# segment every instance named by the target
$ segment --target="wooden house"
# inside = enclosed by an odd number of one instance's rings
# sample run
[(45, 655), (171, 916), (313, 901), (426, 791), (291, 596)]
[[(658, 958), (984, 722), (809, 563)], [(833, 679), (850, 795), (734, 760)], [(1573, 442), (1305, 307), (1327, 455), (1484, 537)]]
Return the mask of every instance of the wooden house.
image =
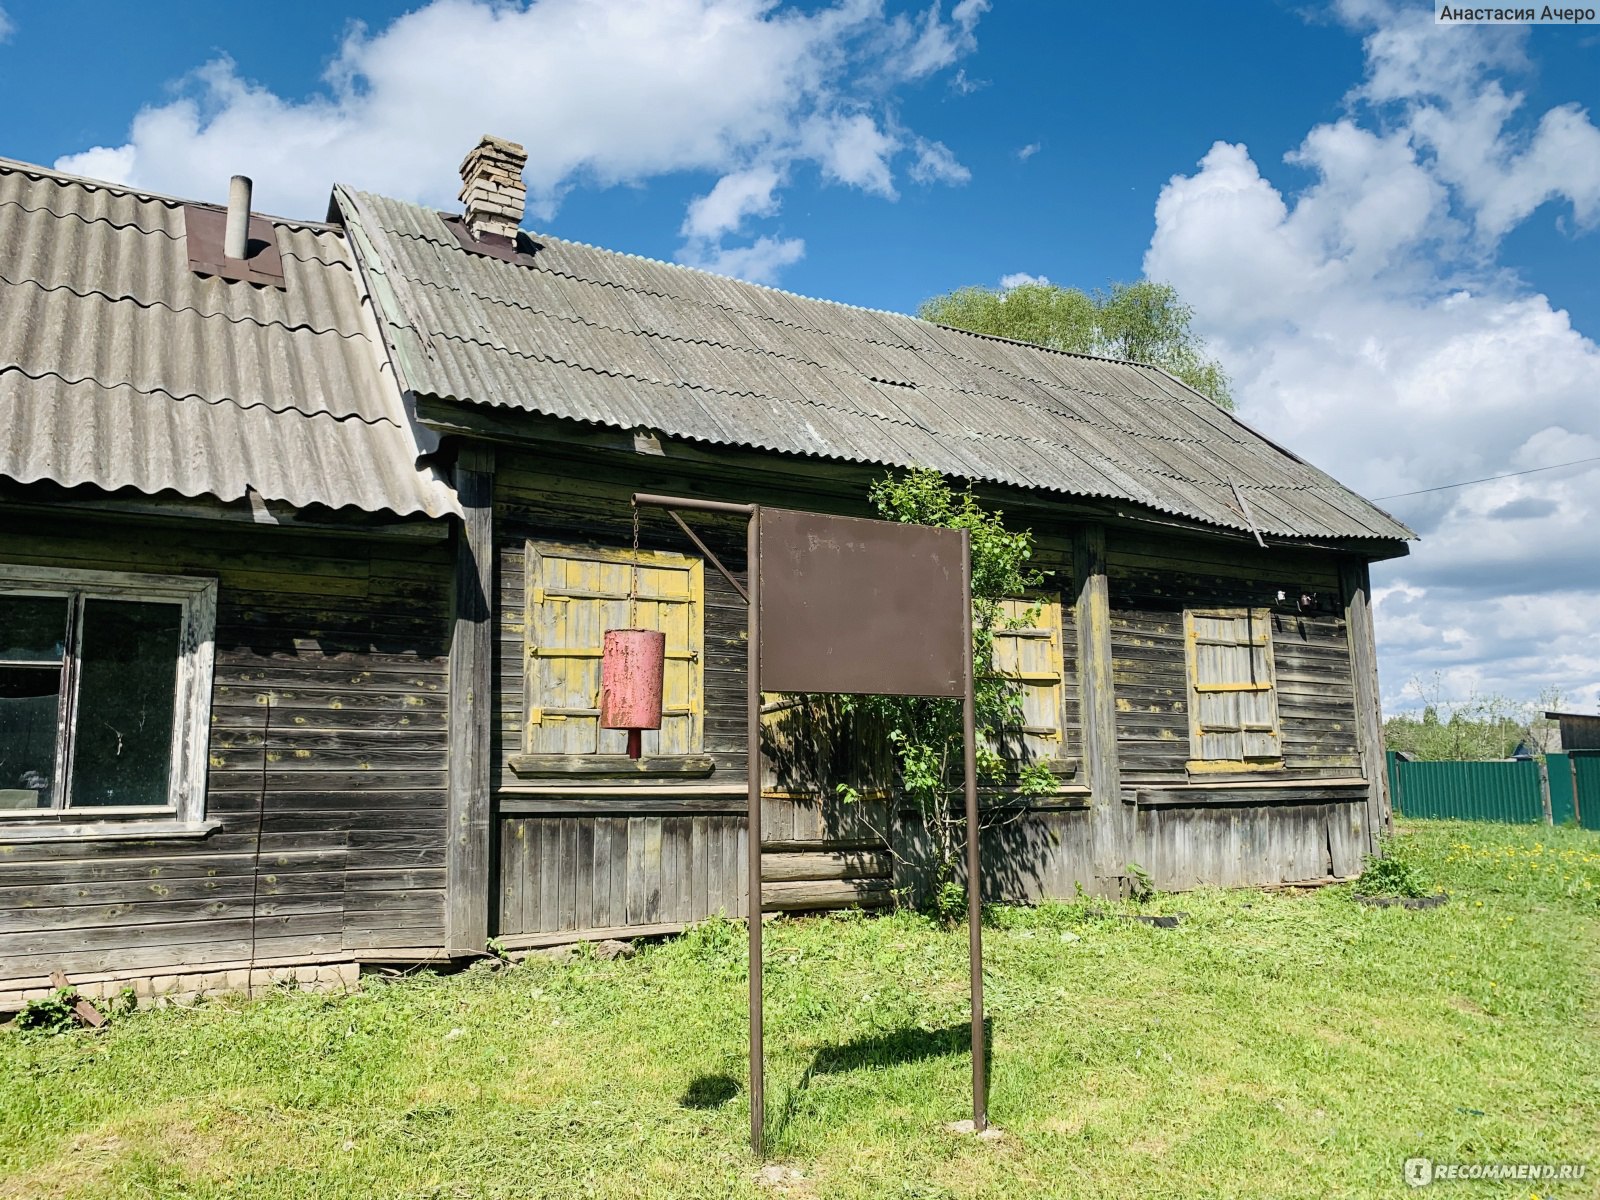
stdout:
[(242, 986), (253, 963), (263, 976), (329, 980), (362, 955), (431, 955), (442, 944), (451, 531), (460, 510), (447, 479), (417, 460), (431, 444), (407, 416), (345, 235), (336, 225), (252, 219), (248, 261), (226, 261), (221, 211), (0, 160), (0, 1011), (43, 989), (56, 968), (100, 992), (132, 982), (178, 992)]
[[(1038, 539), (1047, 587), (1014, 603), (1040, 615), (996, 649), (1025, 692), (1025, 751), (1049, 761), (1060, 785), (984, 832), (986, 893), (1016, 899), (1126, 890), (1133, 863), (1161, 888), (1318, 880), (1355, 874), (1387, 821), (1367, 564), (1405, 552), (1406, 527), (1157, 369), (987, 338), (521, 231), (521, 148), (488, 138), (464, 161), (462, 216), (336, 187), (326, 225), (254, 220), (262, 245), (240, 261), (203, 246), (217, 212), (6, 163), (0, 171), (0, 513), (0, 601), (43, 621), (45, 595), (70, 611), (62, 634), (6, 638), (0, 654), (0, 951), (0, 999), (37, 987), (53, 967), (88, 981), (162, 973), (192, 992), (231, 972), (478, 954), (492, 936), (508, 947), (660, 932), (745, 905), (744, 601), (677, 526), (656, 512), (632, 526), (636, 490), (868, 516), (867, 487), (888, 470), (927, 466), (965, 483)], [(924, 831), (894, 804), (839, 806), (820, 777), (796, 778), (775, 743), (765, 772), (763, 898), (774, 909), (878, 901), (915, 878)], [(636, 763), (596, 717), (601, 632), (625, 623), (635, 576), (641, 622), (668, 631), (665, 720)], [(112, 790), (82, 795), (74, 755), (135, 704), (151, 713), (173, 687), (179, 696), (164, 793), (136, 812)], [(182, 611), (175, 667), (96, 692), (92, 609), (139, 595)], [(697, 515), (696, 532), (736, 578), (745, 570), (742, 525)], [(109, 648), (139, 666), (173, 657), (127, 639)], [(54, 702), (54, 775), (38, 746)]]

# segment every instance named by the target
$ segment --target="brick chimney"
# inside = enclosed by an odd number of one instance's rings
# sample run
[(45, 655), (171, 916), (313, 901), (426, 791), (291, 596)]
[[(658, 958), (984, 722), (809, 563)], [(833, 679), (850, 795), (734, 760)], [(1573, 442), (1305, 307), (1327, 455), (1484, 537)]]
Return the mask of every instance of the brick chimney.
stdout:
[(476, 240), (490, 233), (514, 240), (524, 214), (526, 188), (521, 176), (528, 157), (524, 147), (516, 143), (486, 134), (463, 161), (460, 168), (463, 184), (459, 197), (465, 204), (465, 225)]

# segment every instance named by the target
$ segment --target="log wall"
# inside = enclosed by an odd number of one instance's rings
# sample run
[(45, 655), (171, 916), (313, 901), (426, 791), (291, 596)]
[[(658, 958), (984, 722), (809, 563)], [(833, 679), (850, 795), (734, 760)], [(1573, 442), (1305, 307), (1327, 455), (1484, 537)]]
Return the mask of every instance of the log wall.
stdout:
[(206, 816), (222, 826), (201, 840), (11, 842), (0, 831), (0, 994), (61, 968), (71, 976), (294, 958), (337, 960), (442, 946), (449, 571), (446, 542), (420, 539), (318, 536), (276, 528), (194, 520), (162, 524), (77, 516), (60, 519), (6, 516), (0, 534), (0, 562), (214, 576), (219, 583)]
[[(1105, 554), (1084, 559), (1106, 573), (1115, 764), (1110, 792), (1094, 808), (1085, 755), (1079, 613), (1082, 525), (1023, 509), (1014, 519), (1038, 534), (1038, 564), (1050, 573), (1044, 588), (1063, 598), (1063, 757), (1073, 763), (1060, 796), (1029, 810), (985, 818), (986, 895), (993, 899), (1032, 900), (1127, 888), (1127, 863), (1136, 863), (1163, 887), (1284, 882), (1349, 874), (1360, 867), (1366, 797), (1338, 555), (1155, 531), (1124, 523), (1105, 525)], [(521, 744), (525, 544), (530, 539), (626, 546), (631, 538), (628, 498), (634, 489), (865, 515), (866, 472), (777, 470), (761, 477), (633, 456), (538, 457), (501, 450), (495, 489), (496, 591), (499, 604), (496, 746), (499, 847), (495, 929), (510, 944), (583, 927), (582, 912), (605, 913), (606, 928), (652, 927), (698, 916), (697, 900), (744, 895), (740, 859), (701, 857), (693, 849), (717, 821), (741, 823), (744, 764), (744, 604), (709, 565), (705, 572), (705, 751), (716, 763), (710, 776), (695, 781), (615, 780), (598, 787), (519, 778), (511, 763)], [(863, 864), (848, 855), (896, 853), (892, 886), (925, 893), (926, 836), (914, 814), (891, 814), (886, 803), (843, 808), (819, 786), (808, 796), (786, 772), (768, 767), (763, 814), (768, 908), (879, 902), (887, 887), (875, 856)], [(1185, 606), (1269, 607), (1284, 758), (1276, 771), (1201, 776), (1191, 772), (1183, 616)], [(730, 570), (744, 576), (743, 521), (695, 514), (689, 518)], [(646, 510), (640, 531), (642, 548), (696, 553), (663, 513)], [(572, 895), (546, 889), (549, 878), (570, 880)], [(599, 833), (605, 821), (628, 835)], [(1301, 612), (1303, 593), (1317, 600)]]
[[(1222, 552), (1197, 541), (1187, 545), (1170, 538), (1156, 539), (1123, 533), (1108, 539), (1107, 558), (1111, 596), (1113, 663), (1119, 754), (1125, 783), (1185, 782), (1190, 748), (1183, 614), (1185, 607), (1235, 606), (1272, 608), (1271, 636), (1276, 668), (1276, 692), (1283, 736), (1284, 769), (1296, 777), (1345, 777), (1361, 774), (1349, 645), (1339, 608), (1340, 586), (1337, 560), (1285, 549)], [(1300, 594), (1317, 595), (1320, 610), (1302, 614), (1296, 609)]]
[[(0, 561), (141, 571), (211, 573), (221, 579), (207, 815), (222, 827), (203, 841), (0, 844), (0, 984), (61, 968), (78, 973), (258, 959), (440, 954), (450, 947), (446, 916), (448, 705), (454, 541), (330, 535), (199, 521), (161, 523), (30, 516), (0, 532)], [(1339, 556), (1104, 523), (1104, 553), (1084, 523), (1018, 504), (1008, 519), (1037, 533), (1046, 589), (1062, 596), (1062, 754), (1070, 765), (1059, 795), (1018, 813), (1004, 795), (986, 797), (986, 897), (1030, 901), (1126, 887), (1125, 864), (1135, 861), (1163, 888), (1294, 881), (1354, 873), (1371, 836), (1348, 620)], [(631, 540), (629, 495), (636, 489), (865, 515), (870, 470), (789, 463), (761, 472), (612, 452), (535, 453), (500, 446), (492, 462), (491, 679), (487, 932), (514, 948), (586, 934), (661, 931), (745, 906), (744, 601), (710, 564), (704, 572), (704, 750), (713, 767), (705, 777), (582, 778), (521, 774), (526, 545), (531, 540), (627, 547)], [(807, 794), (769, 773), (761, 888), (768, 909), (883, 904), (891, 888), (925, 891), (926, 830), (883, 800), (842, 807), (823, 786)], [(1191, 773), (1182, 612), (1187, 605), (1269, 607), (1285, 758), (1280, 771), (1199, 777)], [(1096, 635), (1112, 685), (1110, 794), (1092, 787), (1084, 737), (1083, 642), (1077, 605), (1084, 595), (1103, 597), (1107, 630)], [(695, 514), (688, 519), (738, 579), (745, 573), (743, 520)], [(642, 548), (697, 554), (665, 514), (647, 509), (639, 529)], [(1302, 592), (1319, 598), (1301, 613)]]
[[(1281, 883), (1358, 873), (1368, 840), (1366, 807), (1371, 784), (1360, 782), (1364, 772), (1338, 557), (1288, 548), (1223, 547), (1208, 542), (1117, 532), (1108, 538), (1107, 570), (1111, 599), (1113, 671), (1123, 802), (1137, 811), (1127, 852), (1163, 889)], [(1282, 770), (1198, 775), (1189, 772), (1190, 742), (1183, 609), (1210, 606), (1269, 608), (1283, 754)], [(1301, 596), (1314, 597), (1302, 612)]]

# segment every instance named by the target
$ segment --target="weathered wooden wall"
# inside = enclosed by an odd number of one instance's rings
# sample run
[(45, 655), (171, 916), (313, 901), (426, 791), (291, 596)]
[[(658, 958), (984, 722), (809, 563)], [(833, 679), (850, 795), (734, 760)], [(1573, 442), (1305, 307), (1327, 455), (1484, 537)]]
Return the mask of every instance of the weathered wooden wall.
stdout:
[(1266, 791), (1242, 800), (1220, 804), (1207, 799), (1140, 808), (1132, 859), (1148, 869), (1156, 886), (1164, 890), (1180, 890), (1203, 885), (1225, 887), (1322, 880), (1331, 876), (1344, 877), (1359, 873), (1366, 848), (1364, 793), (1348, 801), (1309, 802), (1303, 797), (1282, 798)]
[[(703, 471), (642, 456), (570, 458), (515, 453), (502, 447), (498, 453), (494, 523), (499, 650), (495, 682), (498, 833), (495, 932), (507, 946), (538, 944), (577, 929), (641, 929), (682, 922), (720, 911), (740, 916), (746, 902), (743, 853), (730, 853), (733, 828), (743, 846), (745, 758), (745, 603), (719, 572), (705, 567), (705, 751), (716, 765), (700, 780), (625, 779), (585, 783), (518, 776), (511, 762), (522, 749), (526, 546), (529, 540), (627, 547), (632, 537), (629, 497), (638, 490), (865, 515), (868, 471), (842, 472), (840, 479), (775, 472), (710, 482)], [(896, 835), (887, 802), (840, 805), (825, 784), (810, 788), (769, 768), (763, 810), (765, 905), (773, 909), (884, 903), (889, 890), (887, 842)], [(1058, 811), (1008, 822), (986, 836), (1000, 894), (1020, 899), (1071, 893), (1077, 872), (1073, 830), (1083, 815)], [(1070, 543), (1064, 536), (1043, 536), (1038, 563), (1051, 573), (1043, 588), (1062, 597), (1064, 668), (1075, 660), (1076, 634), (1071, 621)], [(721, 561), (743, 581), (745, 568), (744, 522), (695, 513), (688, 518)], [(696, 555), (694, 547), (660, 511), (645, 510), (641, 522), (641, 548)], [(1075, 672), (1065, 669), (1062, 693), (1063, 756), (1077, 758), (1078, 697)]]
[[(440, 952), (446, 947), (447, 767), (453, 542), (266, 528), (31, 514), (0, 532), (0, 561), (217, 575), (220, 582), (208, 811), (223, 827), (202, 841), (0, 844), (0, 979), (247, 959)], [(1003, 821), (993, 806), (984, 838), (987, 897), (1019, 901), (1071, 896), (1079, 885), (1103, 888), (1135, 861), (1163, 887), (1284, 882), (1353, 873), (1371, 836), (1338, 556), (1105, 525), (1105, 552), (1083, 555), (1083, 525), (1025, 508), (1015, 519), (1037, 531), (1046, 589), (1062, 596), (1062, 748), (1069, 767), (1059, 796)], [(796, 466), (757, 474), (615, 452), (540, 454), (500, 447), (493, 460), (491, 831), (487, 929), (513, 947), (589, 932), (663, 930), (744, 906), (744, 601), (713, 567), (704, 572), (704, 747), (714, 766), (705, 778), (563, 779), (518, 774), (511, 761), (522, 751), (525, 569), (528, 540), (627, 546), (631, 539), (629, 496), (635, 488), (865, 515), (866, 470)], [(926, 831), (883, 800), (843, 807), (822, 789), (809, 794), (772, 775), (764, 807), (763, 895), (770, 909), (883, 903), (891, 886), (925, 888)], [(1190, 772), (1182, 609), (1202, 605), (1270, 607), (1285, 761), (1280, 771), (1197, 777)], [(1086, 763), (1078, 603), (1083, 594), (1104, 596), (1113, 697), (1114, 791), (1099, 798)], [(692, 523), (739, 577), (745, 570), (742, 521), (695, 515)], [(640, 533), (644, 548), (696, 553), (663, 513), (647, 512)], [(1104, 571), (1104, 589), (1080, 588), (1080, 570)], [(1320, 597), (1312, 612), (1297, 611), (1301, 592)]]
[[(1348, 776), (1361, 773), (1348, 642), (1338, 608), (1340, 589), (1337, 561), (1289, 549), (1221, 551), (1204, 543), (1120, 533), (1108, 539), (1107, 557), (1110, 588), (1118, 739), (1124, 783), (1183, 782), (1190, 748), (1182, 613), (1185, 607), (1232, 606), (1271, 608), (1278, 705), (1283, 733), (1284, 769), (1295, 777)], [(1295, 605), (1303, 591), (1330, 603), (1329, 611), (1300, 614)]]
[[(630, 495), (646, 486), (644, 480), (566, 460), (502, 452), (497, 469), (494, 520), (499, 651), (494, 682), (497, 718), (493, 754), (500, 791), (511, 792), (541, 783), (517, 776), (509, 760), (521, 753), (524, 724), (524, 678), (526, 547), (528, 542), (588, 543), (620, 549), (632, 545)], [(718, 571), (707, 566), (704, 573), (704, 750), (716, 762), (709, 783), (742, 785), (745, 769), (744, 716), (744, 602)], [(729, 570), (744, 578), (744, 523), (695, 514), (694, 527)], [(695, 548), (660, 511), (647, 511), (641, 521), (641, 548), (695, 555)], [(615, 782), (618, 787), (650, 786), (649, 780)]]
[[(1090, 826), (1092, 816), (1087, 803), (1072, 803), (1007, 812), (986, 806), (980, 824), (980, 852), (983, 860), (982, 893), (984, 901), (1035, 904), (1043, 900), (1073, 898), (1080, 884), (1089, 889), (1095, 879)], [(932, 882), (932, 845), (930, 836), (917, 814), (902, 812), (894, 828), (894, 845), (901, 862), (895, 881), (915, 904), (929, 898)], [(964, 858), (955, 866), (954, 881), (964, 884), (966, 876)]]
[[(1343, 783), (1363, 776), (1350, 648), (1337, 557), (1289, 548), (1226, 547), (1205, 541), (1123, 532), (1108, 538), (1107, 570), (1111, 595), (1113, 666), (1123, 797), (1137, 812), (1128, 853), (1163, 888), (1274, 883), (1358, 872), (1366, 839), (1366, 785)], [(1282, 770), (1194, 776), (1185, 769), (1191, 751), (1182, 610), (1202, 606), (1269, 607), (1283, 753)], [(1316, 597), (1310, 611), (1299, 612), (1301, 595)]]
[[(1063, 598), (1062, 755), (1075, 765), (1054, 801), (995, 824), (984, 833), (988, 896), (1029, 900), (1123, 886), (1133, 861), (1165, 888), (1211, 883), (1276, 883), (1359, 870), (1366, 796), (1338, 555), (1213, 539), (1112, 522), (1105, 529), (1104, 565), (1114, 706), (1115, 772), (1103, 809), (1091, 806), (1080, 688), (1076, 524), (1026, 509), (1017, 519), (1039, 534), (1037, 563), (1050, 573), (1043, 588)], [(670, 923), (742, 892), (741, 859), (702, 857), (692, 848), (718, 820), (740, 824), (744, 770), (744, 604), (714, 569), (705, 570), (705, 750), (716, 762), (711, 776), (693, 781), (616, 780), (597, 786), (518, 777), (509, 762), (522, 746), (524, 547), (529, 539), (626, 547), (631, 536), (628, 497), (636, 489), (867, 515), (864, 486), (871, 473), (784, 467), (759, 476), (707, 463), (611, 454), (530, 455), (501, 449), (495, 489), (496, 594), (499, 602), (495, 763), (498, 771), (497, 931), (510, 945), (582, 927), (582, 913), (605, 914), (606, 929)], [(1183, 609), (1226, 604), (1270, 609), (1284, 759), (1277, 771), (1191, 775)], [(819, 905), (878, 901), (885, 887), (876, 856), (891, 843), (903, 860), (925, 856), (926, 836), (915, 819), (879, 803), (852, 810), (768, 767), (764, 822), (770, 907), (804, 896)], [(696, 515), (691, 519), (730, 570), (744, 572), (743, 522)], [(662, 514), (646, 510), (641, 546), (693, 554), (693, 547)], [(901, 864), (893, 883), (919, 891), (927, 883), (917, 868)], [(1319, 597), (1313, 611), (1299, 611), (1304, 592)], [(628, 834), (601, 835), (603, 821)]]
[(679, 926), (715, 915), (740, 916), (747, 902), (744, 864), (747, 844), (743, 816), (733, 813), (689, 815), (603, 816), (506, 816), (500, 823), (500, 879), (499, 921), (506, 936), (529, 944), (576, 931), (599, 933)]
[(279, 528), (200, 521), (145, 523), (79, 514), (52, 519), (32, 512), (0, 520), (0, 562), (214, 576), (219, 580), (207, 815), (222, 827), (202, 840), (110, 840), (0, 844), (0, 984), (64, 968), (70, 975), (293, 957), (381, 957), (386, 949), (425, 950), (442, 946), (449, 560), (445, 541), (312, 535)]
[[(630, 496), (637, 490), (704, 489), (686, 480), (663, 482), (666, 471), (646, 480), (637, 467), (661, 462), (637, 457), (619, 467), (601, 459), (561, 458), (500, 451), (497, 465), (494, 522), (499, 650), (495, 666), (496, 717), (492, 755), (497, 780), (494, 933), (508, 946), (536, 945), (579, 930), (640, 932), (673, 927), (719, 913), (741, 916), (747, 903), (745, 819), (745, 601), (709, 563), (704, 570), (704, 692), (703, 751), (715, 765), (706, 778), (562, 780), (518, 775), (511, 761), (523, 752), (527, 542), (556, 542), (627, 548), (632, 540)], [(720, 560), (742, 581), (746, 567), (744, 522), (694, 514), (690, 521)], [(694, 545), (657, 509), (641, 515), (641, 548), (697, 555)], [(789, 819), (783, 801), (770, 801), (772, 829)], [(718, 498), (748, 501), (732, 484)]]

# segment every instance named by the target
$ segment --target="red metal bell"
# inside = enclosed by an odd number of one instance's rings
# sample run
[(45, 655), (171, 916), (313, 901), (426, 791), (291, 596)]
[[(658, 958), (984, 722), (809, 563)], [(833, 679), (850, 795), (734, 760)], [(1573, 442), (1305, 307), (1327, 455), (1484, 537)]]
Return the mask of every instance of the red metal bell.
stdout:
[(600, 727), (629, 730), (628, 753), (631, 758), (639, 758), (642, 752), (642, 730), (661, 728), (665, 647), (665, 632), (625, 628), (604, 633), (599, 710)]

